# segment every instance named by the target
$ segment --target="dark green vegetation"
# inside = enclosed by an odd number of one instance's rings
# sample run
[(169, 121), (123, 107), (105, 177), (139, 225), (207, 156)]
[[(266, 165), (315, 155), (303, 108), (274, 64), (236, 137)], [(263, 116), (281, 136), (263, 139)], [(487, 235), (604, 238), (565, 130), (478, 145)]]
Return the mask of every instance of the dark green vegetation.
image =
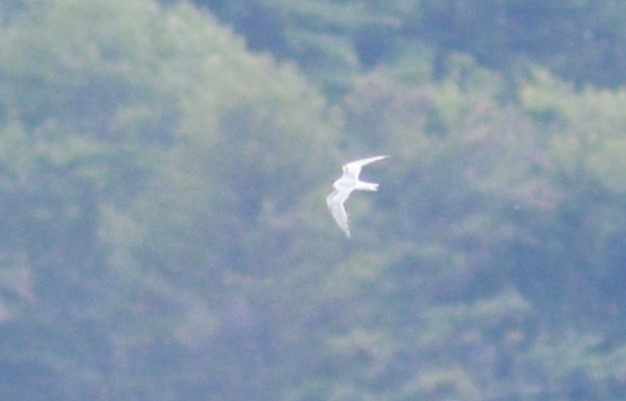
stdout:
[[(142, 0), (4, 0), (0, 10), (0, 399), (29, 401), (362, 400), (623, 400), (626, 393), (626, 89), (626, 8), (620, 0), (507, 1), (414, 0), (382, 1), (247, 0), (186, 2)], [(393, 156), (364, 174), (382, 185), (379, 193), (349, 199), (354, 239), (347, 242), (327, 211), (324, 200), (344, 160), (376, 154)]]

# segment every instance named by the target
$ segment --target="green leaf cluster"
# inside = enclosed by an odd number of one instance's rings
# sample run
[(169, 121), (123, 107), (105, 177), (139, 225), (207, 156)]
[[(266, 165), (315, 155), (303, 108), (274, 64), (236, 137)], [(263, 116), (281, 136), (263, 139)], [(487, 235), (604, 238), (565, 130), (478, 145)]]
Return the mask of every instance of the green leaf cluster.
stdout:
[[(626, 95), (618, 68), (593, 69), (611, 53), (619, 61), (622, 7), (615, 1), (510, 2), (413, 1), (317, 1), (249, 0), (196, 2), (140, 0), (17, 0), (0, 3), (0, 398), (26, 400), (371, 400), (622, 399), (626, 389), (625, 334), (626, 142)], [(355, 193), (347, 202), (354, 239), (346, 241), (325, 208), (324, 199), (343, 161), (375, 154), (390, 154), (390, 159), (363, 169), (364, 179), (382, 183), (378, 193)]]

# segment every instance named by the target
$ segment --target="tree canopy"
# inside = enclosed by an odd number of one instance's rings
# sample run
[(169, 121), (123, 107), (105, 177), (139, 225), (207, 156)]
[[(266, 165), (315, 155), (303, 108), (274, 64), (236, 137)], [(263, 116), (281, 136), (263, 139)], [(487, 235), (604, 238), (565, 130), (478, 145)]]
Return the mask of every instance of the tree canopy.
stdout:
[[(626, 389), (626, 161), (626, 94), (623, 65), (625, 8), (617, 1), (455, 1), (405, 0), (392, 2), (335, 0), (290, 2), (281, 0), (188, 1), (166, 0), (13, 0), (0, 3), (0, 396), (8, 400), (293, 400), (509, 400), (622, 399)], [(344, 239), (323, 202), (344, 161), (377, 154), (389, 154), (388, 161), (364, 168), (363, 176), (381, 184), (379, 193), (355, 193), (347, 203), (354, 239)]]

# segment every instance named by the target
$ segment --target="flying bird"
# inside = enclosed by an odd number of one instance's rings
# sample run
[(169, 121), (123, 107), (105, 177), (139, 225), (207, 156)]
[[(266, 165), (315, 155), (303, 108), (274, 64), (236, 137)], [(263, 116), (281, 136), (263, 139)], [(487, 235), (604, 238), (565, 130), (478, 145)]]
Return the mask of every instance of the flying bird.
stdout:
[(362, 167), (366, 165), (390, 157), (388, 156), (377, 156), (369, 158), (353, 161), (343, 165), (343, 175), (332, 183), (334, 190), (327, 198), (327, 204), (331, 214), (339, 226), (344, 232), (349, 239), (350, 237), (350, 230), (348, 222), (348, 216), (344, 204), (353, 190), (373, 191), (377, 191), (379, 184), (360, 181), (359, 177)]

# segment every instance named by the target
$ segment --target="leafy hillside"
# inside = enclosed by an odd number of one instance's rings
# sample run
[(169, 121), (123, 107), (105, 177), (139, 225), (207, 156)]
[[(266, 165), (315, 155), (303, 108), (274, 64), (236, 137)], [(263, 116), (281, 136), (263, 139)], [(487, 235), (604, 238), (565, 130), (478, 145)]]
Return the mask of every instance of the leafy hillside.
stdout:
[[(237, 0), (233, 1), (77, 0), (13, 0), (0, 3), (0, 398), (8, 400), (390, 400), (621, 400), (626, 390), (626, 167), (626, 105), (621, 18), (626, 11), (617, 1), (509, 2), (416, 1), (321, 1)], [(354, 239), (347, 241), (326, 210), (324, 199), (345, 160), (376, 154), (390, 154), (390, 160), (365, 168), (364, 177), (382, 184), (379, 193), (353, 194), (348, 203)]]

